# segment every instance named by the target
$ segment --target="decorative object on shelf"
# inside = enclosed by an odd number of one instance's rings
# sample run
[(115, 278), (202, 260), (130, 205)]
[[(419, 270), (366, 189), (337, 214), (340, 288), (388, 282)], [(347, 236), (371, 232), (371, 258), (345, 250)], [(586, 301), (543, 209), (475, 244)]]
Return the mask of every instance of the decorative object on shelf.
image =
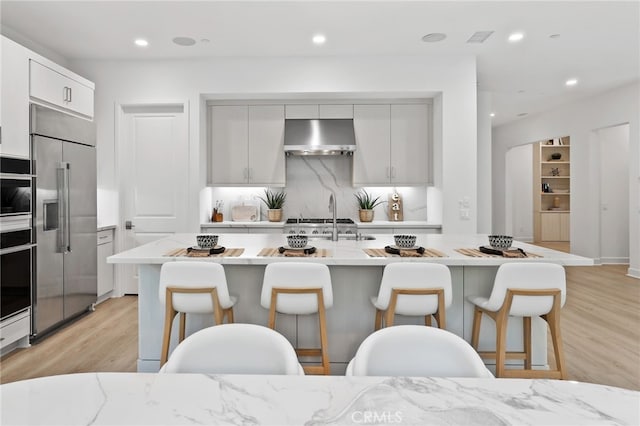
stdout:
[(414, 235), (408, 235), (400, 234), (398, 235), (394, 235), (394, 237), (395, 245), (399, 248), (407, 249), (416, 247), (415, 246), (416, 241), (418, 236)]
[(560, 175), (559, 168), (552, 168), (551, 171), (552, 176), (558, 176)]
[(555, 152), (551, 154), (550, 159), (552, 160), (556, 160), (556, 161), (561, 159), (562, 158), (562, 154), (558, 152)]
[(560, 197), (556, 196), (553, 199), (553, 207), (556, 208), (560, 208)]
[(283, 191), (274, 192), (269, 189), (265, 189), (265, 198), (259, 197), (265, 204), (268, 209), (267, 215), (270, 222), (280, 222), (282, 219), (282, 208), (286, 199), (286, 193)]
[(389, 194), (389, 199), (388, 204), (389, 208), (388, 215), (390, 221), (403, 221), (403, 203), (402, 196), (398, 192), (394, 190), (393, 193)]
[(542, 183), (542, 192), (545, 193), (550, 193), (551, 191), (550, 185), (547, 183)]
[(489, 235), (488, 237), (490, 246), (496, 249), (506, 249), (510, 248), (512, 244), (513, 238), (512, 236), (500, 235)]
[(363, 189), (362, 188), (361, 192), (356, 193), (355, 196), (358, 202), (359, 209), (359, 217), (361, 222), (372, 222), (374, 215), (374, 208), (379, 205), (383, 203), (383, 201), (379, 201), (379, 196), (375, 198)]
[(223, 220), (222, 208), (224, 203), (220, 200), (216, 200), (216, 203), (214, 209), (213, 207), (213, 211), (211, 219), (212, 222), (222, 222)]
[(211, 248), (215, 247), (218, 241), (218, 235), (210, 234), (200, 234), (196, 236), (196, 239), (198, 247), (203, 248)]

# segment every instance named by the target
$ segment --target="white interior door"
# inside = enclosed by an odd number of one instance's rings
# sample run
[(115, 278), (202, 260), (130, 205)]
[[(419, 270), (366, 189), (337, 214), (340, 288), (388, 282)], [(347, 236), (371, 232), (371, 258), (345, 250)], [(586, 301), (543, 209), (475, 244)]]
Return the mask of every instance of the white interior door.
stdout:
[[(120, 223), (122, 231), (123, 250), (127, 250), (177, 232), (187, 232), (188, 181), (188, 138), (187, 113), (185, 104), (155, 105), (120, 106), (118, 129), (120, 137), (118, 145), (119, 153), (121, 212)], [(120, 272), (120, 292), (126, 294), (138, 294), (137, 266), (125, 265)]]
[(598, 130), (600, 171), (600, 258), (602, 263), (629, 263), (629, 257), (629, 124)]

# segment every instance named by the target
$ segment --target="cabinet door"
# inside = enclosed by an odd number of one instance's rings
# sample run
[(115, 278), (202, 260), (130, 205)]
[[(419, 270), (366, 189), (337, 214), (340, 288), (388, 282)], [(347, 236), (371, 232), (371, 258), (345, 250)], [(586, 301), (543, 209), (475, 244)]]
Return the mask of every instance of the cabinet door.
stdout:
[(284, 139), (284, 105), (279, 105), (248, 106), (249, 128), (248, 132), (249, 150), (249, 179), (252, 184), (284, 186), (286, 178), (285, 173), (285, 156), (283, 147)]
[(325, 105), (321, 104), (319, 107), (319, 118), (324, 119), (353, 119), (353, 105), (348, 104), (342, 105)]
[(389, 164), (390, 142), (390, 105), (354, 105), (354, 128), (357, 148), (353, 160), (353, 186), (387, 185), (390, 183), (390, 168)]
[(248, 184), (248, 106), (210, 106), (210, 138), (208, 154), (209, 158), (209, 184)]
[(560, 229), (560, 213), (542, 213), (541, 216), (541, 241), (560, 241), (561, 232)]
[(317, 104), (303, 104), (297, 105), (286, 105), (285, 109), (286, 111), (286, 119), (315, 119), (319, 118), (319, 110)]
[(391, 182), (395, 184), (418, 185), (425, 185), (428, 181), (429, 162), (428, 153), (429, 140), (428, 133), (428, 106), (423, 104), (402, 105), (391, 105), (391, 123), (390, 127), (391, 135), (390, 163), (391, 169)]
[(559, 234), (560, 241), (570, 241), (570, 213), (558, 213), (560, 225), (560, 236)]
[(114, 289), (114, 264), (107, 264), (107, 258), (113, 254), (113, 242), (111, 241), (100, 244), (100, 237), (105, 232), (113, 233), (110, 231), (104, 231), (98, 234), (97, 259), (97, 294), (98, 298), (106, 294)]
[(3, 155), (26, 158), (30, 157), (29, 120), (29, 67), (28, 50), (9, 39), (2, 37), (1, 52), (1, 109), (0, 124), (2, 128), (2, 142), (0, 146), (0, 151)]
[(35, 61), (31, 59), (30, 64), (30, 96), (38, 100), (79, 113), (88, 117), (93, 117), (93, 89), (83, 85), (73, 79)]

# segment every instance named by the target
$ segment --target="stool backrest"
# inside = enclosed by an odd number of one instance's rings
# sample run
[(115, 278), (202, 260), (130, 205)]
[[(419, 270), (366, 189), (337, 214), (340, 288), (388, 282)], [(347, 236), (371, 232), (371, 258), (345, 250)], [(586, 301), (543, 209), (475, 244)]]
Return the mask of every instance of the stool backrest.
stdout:
[(361, 344), (347, 370), (347, 375), (362, 376), (405, 376), (428, 377), (493, 377), (476, 351), (462, 338), (452, 333), (442, 329), (415, 325), (400, 325), (381, 329), (368, 336)]
[(279, 333), (266, 327), (250, 324), (233, 323), (214, 326), (200, 330), (189, 336), (177, 346), (162, 369), (161, 373), (197, 373), (220, 374), (259, 374), (300, 375), (304, 374), (294, 349), (288, 340)]
[[(333, 306), (333, 297), (331, 279), (329, 268), (323, 264), (300, 262), (275, 262), (267, 265), (265, 269), (261, 297), (261, 306), (269, 310), (271, 303), (271, 288), (323, 288), (323, 304), (327, 309)], [(310, 314), (318, 311), (317, 295), (311, 294), (279, 294), (277, 298), (277, 311), (290, 314)]]
[[(443, 288), (445, 307), (449, 307), (452, 302), (452, 289), (450, 269), (446, 265), (431, 263), (406, 263), (392, 263), (387, 265), (384, 270), (378, 295), (377, 304), (383, 306), (388, 307), (392, 289), (397, 288), (419, 289), (432, 288)], [(398, 296), (395, 312), (404, 315), (423, 315), (437, 311), (438, 307), (437, 295), (402, 295)]]
[[(159, 300), (164, 305), (166, 301), (166, 287), (192, 288), (205, 287), (217, 289), (219, 302), (222, 307), (228, 307), (232, 305), (228, 290), (225, 272), (223, 266), (215, 263), (188, 261), (164, 262), (160, 273)], [(205, 294), (173, 294), (173, 306), (179, 312), (202, 313), (209, 313), (214, 311), (212, 297)]]
[[(566, 281), (565, 270), (561, 265), (543, 262), (539, 263), (514, 262), (501, 265), (498, 269), (491, 294), (485, 308), (497, 312), (502, 306), (505, 300), (507, 289), (526, 289), (530, 290), (551, 289), (559, 289), (561, 293), (561, 306), (564, 306), (566, 299)], [(514, 296), (509, 314), (516, 316), (535, 316), (547, 314), (553, 306), (553, 296)]]

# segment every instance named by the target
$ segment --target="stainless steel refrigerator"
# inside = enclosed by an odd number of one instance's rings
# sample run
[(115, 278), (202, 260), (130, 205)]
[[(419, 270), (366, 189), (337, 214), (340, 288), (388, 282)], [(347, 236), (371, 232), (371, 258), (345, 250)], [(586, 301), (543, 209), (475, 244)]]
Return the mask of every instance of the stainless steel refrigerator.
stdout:
[(93, 122), (41, 106), (31, 104), (31, 136), (35, 190), (33, 205), (34, 217), (33, 226), (37, 244), (35, 278), (32, 290), (32, 339), (39, 337), (94, 308), (97, 297), (97, 233), (96, 210), (96, 130)]

